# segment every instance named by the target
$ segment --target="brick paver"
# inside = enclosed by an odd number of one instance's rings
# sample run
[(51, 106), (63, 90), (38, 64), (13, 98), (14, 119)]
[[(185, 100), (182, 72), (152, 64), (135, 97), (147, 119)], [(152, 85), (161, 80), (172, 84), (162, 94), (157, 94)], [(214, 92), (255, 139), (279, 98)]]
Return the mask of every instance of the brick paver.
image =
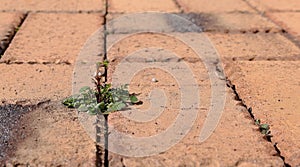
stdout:
[(159, 0), (151, 0), (151, 2), (150, 2), (147, 0), (129, 0), (131, 1), (125, 0), (109, 0), (109, 7), (108, 11), (114, 13), (114, 12), (121, 13), (130, 13), (149, 12), (179, 12), (180, 10), (176, 5), (173, 0), (164, 0), (163, 2)]
[[(177, 22), (167, 17), (153, 18), (141, 24), (132, 25), (130, 20), (107, 26), (108, 34), (106, 41), (103, 37), (103, 33), (99, 33), (88, 43), (99, 48), (91, 47), (82, 48), (87, 40), (103, 23), (103, 15), (106, 8), (103, 0), (68, 1), (48, 0), (41, 1), (35, 0), (2, 0), (0, 7), (0, 48), (5, 48), (3, 41), (7, 43), (7, 33), (11, 37), (26, 11), (28, 15), (11, 42), (0, 61), (1, 80), (0, 85), (1, 94), (0, 99), (5, 103), (4, 99), (16, 101), (20, 99), (44, 99), (59, 100), (71, 94), (73, 82), (80, 85), (90, 81), (90, 75), (80, 76), (82, 71), (91, 73), (95, 62), (103, 59), (103, 43), (107, 42), (109, 50), (107, 55), (110, 62), (108, 77), (109, 81), (122, 80), (132, 68), (124, 69), (117, 73), (118, 65), (126, 64), (141, 68), (130, 81), (130, 91), (138, 94), (144, 104), (136, 107), (144, 110), (151, 107), (157, 107), (165, 111), (157, 118), (145, 123), (137, 122), (127, 119), (119, 113), (113, 113), (108, 120), (116, 129), (136, 137), (149, 136), (165, 131), (180, 112), (180, 102), (183, 88), (197, 86), (200, 94), (200, 106), (182, 109), (186, 112), (193, 109), (199, 112), (191, 130), (183, 139), (173, 147), (157, 155), (141, 158), (133, 158), (110, 153), (110, 166), (283, 166), (283, 156), (285, 162), (293, 166), (300, 166), (300, 144), (299, 106), (298, 101), (299, 97), (300, 63), (299, 35), (300, 3), (296, 0), (224, 0), (220, 1), (200, 0), (122, 0), (108, 0), (108, 15), (104, 15), (108, 21), (127, 14), (150, 12), (176, 13), (200, 26), (219, 54), (222, 61), (218, 62), (215, 58), (207, 57), (211, 66), (205, 66), (189, 44), (193, 45), (196, 50), (212, 54), (208, 47), (208, 41), (197, 44), (197, 40), (202, 39), (197, 31), (189, 32), (192, 26), (182, 27), (183, 22)], [(76, 121), (77, 117), (67, 113), (56, 102), (47, 104), (45, 108), (41, 107), (26, 115), (23, 128), (31, 133), (20, 142), (14, 151), (16, 160), (11, 156), (9, 161), (18, 164), (28, 163), (30, 165), (43, 164), (48, 165), (91, 166), (95, 164), (95, 147)], [(217, 83), (209, 83), (208, 68), (213, 68), (213, 72), (220, 82), (225, 83), (225, 78), (219, 74), (219, 62), (225, 66), (226, 77), (236, 86), (236, 90), (242, 101), (238, 101), (234, 92), (229, 87), (217, 93), (221, 97), (222, 92), (226, 94), (225, 108), (216, 130), (204, 143), (199, 142), (199, 134), (209, 111), (212, 86)], [(254, 117), (271, 126), (272, 143), (265, 140), (242, 103), (252, 108)], [(151, 106), (148, 95), (154, 88), (161, 88), (168, 99), (165, 107), (161, 105)], [(126, 36), (139, 30), (167, 32), (185, 39), (189, 39), (189, 43), (158, 33), (145, 33)], [(195, 84), (187, 80), (181, 85), (176, 76), (186, 79), (193, 76)], [(175, 75), (161, 69), (174, 64)], [(110, 49), (111, 41), (120, 37), (127, 37), (115, 43)], [(123, 58), (128, 55), (143, 56), (142, 58), (128, 58), (122, 62)], [(145, 68), (150, 64), (159, 63), (159, 68)], [(113, 147), (123, 147), (121, 139)], [(174, 139), (186, 134), (176, 133)], [(82, 77), (72, 81), (72, 75)], [(145, 143), (144, 148), (154, 143)], [(278, 151), (272, 146), (277, 143)], [(182, 68), (183, 63), (189, 70)], [(192, 96), (196, 91), (189, 91)], [(178, 58), (172, 57), (175, 52)], [(164, 100), (159, 98), (158, 103)], [(279, 151), (282, 157), (278, 156)], [(76, 57), (80, 53), (81, 57)]]
[(260, 60), (299, 60), (300, 50), (296, 45), (287, 39), (281, 34), (266, 33), (262, 33), (252, 34), (253, 33), (245, 34), (241, 34), (239, 33), (235, 34), (213, 33), (207, 33), (207, 34), (211, 41), (218, 51), (221, 57), (225, 60), (247, 60), (251, 61)]
[(1, 3), (0, 10), (9, 11), (35, 11), (33, 12), (40, 11), (47, 12), (52, 11), (50, 12), (57, 11), (71, 12), (88, 11), (103, 11), (104, 9), (104, 5), (102, 0), (86, 0), (82, 1), (74, 0), (43, 0), (45, 1), (33, 0), (29, 1), (25, 0), (2, 0)]
[(23, 140), (19, 142), (15, 151), (14, 156), (10, 157), (9, 163), (5, 166), (14, 166), (18, 164), (20, 166), (27, 166), (28, 164), (42, 166), (85, 166), (92, 167), (95, 163), (95, 148), (93, 140), (88, 136), (79, 122), (77, 121), (78, 115), (74, 112), (65, 108), (60, 102), (52, 102), (47, 106), (41, 106), (36, 108), (31, 112), (25, 115), (21, 118), (23, 128), (16, 133), (22, 133), (26, 138), (22, 137)]
[(247, 0), (252, 6), (262, 11), (295, 11), (300, 10), (300, 5), (298, 0)]
[(12, 65), (1, 64), (0, 67), (3, 77), (0, 83), (1, 94), (0, 99), (38, 99), (42, 98), (55, 99), (60, 99), (67, 96), (71, 95), (72, 85), (72, 76), (73, 66), (69, 65), (46, 65), (16, 64), (10, 64)]
[(231, 12), (236, 12), (240, 11), (245, 12), (253, 12), (253, 9), (247, 5), (244, 1), (240, 0), (228, 0), (218, 1), (216, 4), (216, 1), (198, 0), (197, 1), (193, 0), (178, 0), (179, 5), (182, 6), (183, 10), (186, 12), (206, 13), (210, 13)]
[(183, 17), (186, 17), (193, 22), (202, 28), (203, 28), (203, 31), (215, 31), (228, 32), (226, 33), (233, 32), (243, 33), (250, 32), (279, 32), (281, 29), (276, 25), (267, 19), (258, 14), (254, 13), (223, 13), (219, 14), (211, 13), (206, 13), (208, 14), (202, 13), (198, 14), (192, 13), (194, 14), (189, 14), (186, 16), (183, 15)]
[[(198, 26), (198, 31), (209, 32), (236, 33), (272, 33), (282, 32), (282, 28), (278, 26), (271, 21), (264, 17), (258, 14), (254, 13), (223, 13), (219, 14), (213, 13), (194, 13), (172, 14), (154, 13), (141, 15), (127, 14), (121, 14), (111, 13), (107, 15), (108, 23), (107, 21), (108, 33), (131, 33), (139, 31), (147, 31), (170, 32), (190, 32), (192, 27)], [(190, 27), (185, 26), (188, 24), (191, 24), (195, 24)], [(175, 21), (173, 20), (176, 19), (181, 20), (181, 22)], [(136, 19), (136, 23), (132, 24), (134, 19)], [(146, 22), (141, 20), (147, 20)]]
[(74, 64), (76, 58), (88, 38), (101, 27), (102, 19), (99, 14), (47, 14), (39, 13), (37, 14), (30, 14), (20, 29), (20, 31), (15, 37), (13, 42), (8, 49), (1, 60), (7, 62), (21, 62), (52, 63), (61, 63)]
[(299, 39), (300, 39), (300, 22), (299, 24), (300, 17), (300, 13), (294, 12), (286, 12), (282, 13), (278, 12), (273, 12), (275, 13), (268, 13), (267, 15), (275, 22), (286, 29), (288, 32), (292, 34)]
[(299, 101), (300, 96), (299, 95), (300, 87), (299, 83), (300, 65), (300, 61), (267, 61), (245, 62), (244, 61), (235, 63), (238, 65), (232, 67), (235, 72), (229, 76), (245, 103), (253, 108), (253, 114), (263, 122), (270, 124), (272, 133), (274, 135), (273, 142), (278, 144), (282, 154), (286, 158), (286, 162), (293, 166), (297, 166), (300, 165), (300, 154), (299, 150), (300, 146), (300, 125), (299, 121), (300, 113), (298, 112), (300, 108)]

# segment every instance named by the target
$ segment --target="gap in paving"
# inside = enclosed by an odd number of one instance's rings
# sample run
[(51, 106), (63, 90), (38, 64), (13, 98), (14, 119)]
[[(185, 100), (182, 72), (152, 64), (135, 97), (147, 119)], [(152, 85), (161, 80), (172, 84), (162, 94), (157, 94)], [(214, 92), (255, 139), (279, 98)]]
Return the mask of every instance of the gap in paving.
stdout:
[[(280, 26), (280, 24), (275, 21), (274, 20), (269, 18), (267, 14), (266, 16), (266, 13), (261, 11), (254, 6), (249, 3), (248, 0), (242, 0), (246, 3), (254, 10), (263, 17), (267, 19), (271, 22), (279, 27), (284, 31), (283, 35), (289, 40), (295, 44), (296, 46), (300, 48), (300, 41), (291, 34), (286, 31), (282, 26)], [(296, 12), (300, 12), (300, 11), (296, 10)]]
[[(252, 107), (251, 106), (247, 106), (247, 103), (246, 105), (243, 99), (241, 99), (241, 98), (237, 90), (236, 91), (236, 87), (227, 77), (226, 82), (226, 84), (228, 88), (230, 88), (233, 92), (235, 96), (235, 100), (239, 101), (240, 102), (239, 104), (247, 110), (254, 123), (258, 120), (261, 120), (258, 118), (256, 118), (252, 111)], [(272, 134), (270, 133), (269, 135), (265, 135), (264, 138), (273, 145), (275, 150), (277, 153), (277, 154), (273, 156), (278, 156), (283, 160), (285, 167), (290, 167), (292, 166), (285, 162), (285, 157), (281, 155), (281, 151), (280, 150), (277, 146), (277, 143), (273, 144), (272, 140)]]
[[(103, 123), (103, 122), (100, 117), (97, 116), (96, 122), (97, 126), (95, 126), (96, 128), (96, 137), (95, 135), (96, 141), (95, 145), (96, 149), (96, 155), (95, 166), (97, 167), (101, 167), (103, 166), (108, 167), (109, 165), (108, 154), (107, 145), (104, 145), (104, 149), (100, 144), (103, 139), (101, 139), (101, 133), (103, 130), (103, 126), (100, 125)], [(108, 6), (108, 0), (103, 0), (104, 7), (103, 16), (103, 47), (104, 61), (107, 60), (107, 24)], [(106, 66), (104, 72), (105, 78), (105, 82), (107, 82), (107, 72), (108, 70)]]
[(56, 11), (50, 11), (40, 10), (30, 11), (32, 10), (27, 11), (11, 10), (0, 10), (0, 12), (5, 13), (21, 12), (32, 13), (44, 13), (59, 14), (82, 14), (80, 13), (87, 14), (91, 14), (95, 13), (95, 14), (99, 13), (103, 13), (103, 11), (102, 10), (98, 10), (84, 11), (62, 11), (64, 10)]
[(274, 13), (272, 12), (277, 13), (285, 13), (294, 12), (295, 13), (300, 12), (300, 10), (277, 10), (271, 9), (273, 10), (269, 10), (268, 13)]
[(26, 19), (28, 15), (28, 13), (26, 13), (21, 17), (20, 22), (15, 28), (14, 26), (14, 30), (9, 31), (7, 35), (5, 36), (8, 38), (4, 39), (3, 44), (3, 48), (0, 48), (0, 60), (9, 46), (10, 44), (13, 40), (18, 31)]
[(183, 8), (177, 0), (173, 0), (173, 1), (176, 6), (180, 11), (180, 13), (184, 13), (184, 9)]

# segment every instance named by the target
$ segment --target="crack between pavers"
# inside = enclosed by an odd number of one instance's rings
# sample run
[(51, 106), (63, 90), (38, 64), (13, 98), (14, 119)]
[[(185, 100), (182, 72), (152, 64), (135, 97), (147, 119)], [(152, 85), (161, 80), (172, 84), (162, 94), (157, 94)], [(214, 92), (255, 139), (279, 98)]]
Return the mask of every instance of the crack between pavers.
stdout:
[[(275, 34), (286, 34), (287, 32), (283, 29), (276, 29), (274, 30), (273, 28), (257, 29), (229, 29), (223, 28), (225, 29), (219, 28), (221, 29), (215, 28), (207, 28), (200, 26), (198, 27), (201, 27), (203, 31), (201, 33), (207, 32), (210, 33), (227, 34), (266, 34), (270, 33)], [(139, 30), (137, 30), (135, 31), (117, 32), (108, 32), (108, 34), (115, 35), (115, 34), (122, 35), (133, 34), (131, 33), (139, 32)], [(168, 33), (180, 33), (184, 34), (187, 33), (191, 33), (191, 31), (180, 31), (170, 30), (172, 31), (168, 31)], [(164, 32), (163, 30), (162, 32)], [(196, 30), (195, 32), (197, 32)]]
[(21, 65), (25, 64), (32, 65), (72, 65), (72, 63), (68, 61), (44, 61), (40, 62), (34, 61), (17, 61), (3, 60), (5, 61), (0, 61), (0, 64), (13, 65)]
[(24, 13), (21, 17), (20, 19), (20, 23), (15, 27), (13, 27), (14, 29), (9, 31), (7, 35), (6, 33), (6, 38), (3, 40), (5, 41), (1, 40), (0, 41), (2, 43), (3, 43), (2, 49), (0, 45), (0, 59), (1, 59), (5, 52), (8, 48), (10, 44), (13, 40), (15, 36), (18, 32), (18, 29), (22, 26), (28, 15), (28, 13)]
[(283, 32), (286, 32), (282, 35), (293, 43), (299, 48), (300, 48), (300, 41), (293, 35), (287, 32), (284, 27), (280, 26), (280, 24), (275, 21), (267, 15), (266, 15), (265, 11), (261, 11), (254, 6), (250, 4), (248, 0), (241, 0), (243, 1), (251, 8), (259, 14), (264, 18), (266, 19), (277, 26), (281, 28)]
[(178, 1), (179, 0), (173, 0), (173, 1), (176, 6), (180, 11), (180, 13), (184, 13), (184, 9), (183, 8)]
[(101, 10), (89, 10), (85, 11), (81, 10), (75, 11), (64, 11), (62, 10), (58, 11), (52, 10), (54, 11), (48, 10), (50, 11), (38, 10), (30, 10), (26, 11), (18, 10), (0, 10), (1, 13), (13, 13), (18, 12), (35, 13), (44, 13), (48, 14), (46, 13), (53, 14), (95, 14), (104, 12)]
[(122, 165), (122, 167), (126, 167), (125, 162), (124, 164), (124, 159), (122, 158), (121, 157), (120, 161)]
[[(227, 78), (226, 79), (226, 83), (227, 87), (231, 89), (233, 92), (235, 96), (235, 100), (238, 101), (239, 101), (239, 105), (243, 107), (247, 110), (249, 114), (252, 119), (253, 123), (255, 123), (257, 119), (258, 121), (259, 119), (255, 117), (254, 113), (253, 115), (252, 107), (247, 106), (246, 104), (239, 94), (237, 90), (235, 85)], [(274, 136), (270, 133), (269, 135), (265, 135), (264, 138), (273, 145), (274, 148), (276, 152), (276, 155), (273, 156), (277, 156), (281, 158), (284, 164), (284, 167), (290, 167), (292, 166), (287, 163), (286, 163), (284, 155), (283, 157), (280, 150), (277, 146), (278, 143), (273, 144), (272, 139), (270, 139)]]
[[(96, 159), (95, 163), (96, 167), (100, 167), (105, 166), (103, 167), (108, 167), (109, 165), (108, 157), (104, 157), (107, 156), (108, 156), (108, 146), (106, 145), (104, 145), (104, 150), (100, 144), (102, 139), (101, 138), (101, 132), (104, 131), (103, 126), (100, 125), (104, 122), (103, 121), (99, 116), (97, 116), (96, 121), (96, 134), (95, 139), (96, 137)], [(108, 0), (102, 0), (103, 4), (104, 4), (103, 17), (103, 53), (104, 59), (106, 62), (107, 58), (107, 24), (108, 6)], [(105, 67), (104, 74), (105, 82), (107, 82), (107, 76), (108, 70), (106, 66)], [(108, 136), (104, 136), (107, 137), (108, 139)]]
[(291, 12), (296, 13), (300, 12), (300, 10), (280, 10), (272, 9), (267, 11), (269, 12), (267, 13), (287, 13)]

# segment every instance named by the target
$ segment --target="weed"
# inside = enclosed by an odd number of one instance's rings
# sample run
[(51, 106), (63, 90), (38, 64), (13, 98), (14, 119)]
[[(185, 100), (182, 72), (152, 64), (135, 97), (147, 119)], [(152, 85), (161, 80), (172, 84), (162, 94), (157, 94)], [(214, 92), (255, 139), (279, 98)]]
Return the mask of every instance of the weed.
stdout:
[(20, 29), (20, 27), (16, 27), (15, 30), (15, 32), (18, 32)]
[(260, 120), (258, 119), (256, 119), (255, 122), (255, 124), (259, 126), (259, 128), (260, 132), (266, 136), (267, 138), (271, 138), (272, 137), (269, 124), (262, 124)]
[[(87, 86), (81, 88), (78, 94), (74, 95), (63, 100), (63, 104), (70, 108), (76, 108), (80, 112), (86, 112), (92, 115), (103, 115), (105, 119), (104, 126), (105, 127), (104, 132), (104, 143), (105, 147), (104, 160), (104, 166), (107, 167), (109, 166), (108, 155), (108, 134), (109, 136), (108, 127), (108, 118), (109, 114), (113, 112), (120, 111), (127, 108), (128, 105), (141, 104), (135, 94), (130, 94), (128, 90), (128, 85), (123, 85), (117, 88), (112, 88), (111, 84), (106, 83), (106, 78), (108, 63), (109, 63), (106, 59), (105, 61), (96, 63), (97, 69), (93, 79), (95, 86), (95, 88), (91, 88)], [(106, 70), (103, 72), (100, 71), (101, 68)]]
[[(119, 111), (124, 109), (130, 105), (137, 104), (139, 101), (135, 94), (130, 94), (128, 90), (128, 85), (123, 85), (117, 88), (112, 88), (110, 84), (105, 83), (103, 80), (104, 75), (98, 70), (93, 80), (95, 84), (95, 89), (91, 88), (87, 86), (81, 88), (78, 94), (74, 95), (63, 100), (63, 104), (70, 108), (76, 108), (80, 112), (86, 112), (92, 115), (100, 114), (107, 115), (113, 112)], [(105, 61), (102, 63), (98, 63), (97, 67), (107, 66), (109, 62)]]

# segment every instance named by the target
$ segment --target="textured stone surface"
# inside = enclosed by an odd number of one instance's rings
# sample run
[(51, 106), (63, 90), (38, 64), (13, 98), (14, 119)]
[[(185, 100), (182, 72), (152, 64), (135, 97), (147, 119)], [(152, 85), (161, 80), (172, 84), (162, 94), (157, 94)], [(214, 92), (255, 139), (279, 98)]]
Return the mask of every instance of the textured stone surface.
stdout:
[(212, 43), (218, 51), (221, 57), (227, 60), (247, 60), (251, 61), (260, 60), (299, 60), (300, 53), (300, 49), (293, 43), (280, 34), (275, 34), (271, 33), (265, 34), (266, 33), (248, 34), (233, 34), (211, 33), (207, 33), (207, 35), (210, 39)]
[(18, 34), (15, 37), (12, 43), (5, 53), (1, 61), (12, 62), (22, 62), (51, 63), (62, 63), (73, 64), (81, 49), (90, 36), (100, 28), (103, 20), (99, 14), (47, 14), (37, 13), (35, 14), (30, 14), (20, 29)]
[(201, 14), (192, 13), (185, 15), (181, 15), (186, 18), (187, 18), (194, 23), (200, 27), (205, 31), (219, 31), (229, 33), (247, 33), (268, 32), (272, 33), (273, 32), (278, 32), (282, 29), (267, 19), (258, 14), (254, 13), (250, 13), (246, 12), (247, 13), (217, 13), (219, 14), (213, 13), (199, 13)]
[[(130, 91), (139, 94), (139, 98), (143, 101), (143, 105), (136, 107), (143, 111), (151, 107), (149, 94), (153, 89), (158, 88), (164, 91), (165, 95), (168, 100), (165, 106), (160, 106), (165, 110), (158, 118), (144, 123), (130, 120), (123, 116), (122, 112), (112, 114), (109, 121), (116, 129), (126, 134), (136, 137), (148, 137), (166, 131), (180, 112), (180, 102), (183, 93), (195, 94), (197, 92), (182, 92), (182, 87), (191, 86), (192, 82), (188, 80), (182, 85), (174, 78), (182, 76), (193, 75), (201, 94), (201, 105), (197, 109), (199, 113), (195, 122), (191, 130), (182, 140), (173, 147), (157, 155), (144, 158), (131, 158), (114, 155), (112, 157), (111, 162), (115, 164), (121, 163), (127, 166), (143, 166), (147, 165), (154, 166), (219, 166), (247, 165), (261, 166), (268, 165), (279, 166), (283, 165), (283, 161), (278, 157), (273, 155), (276, 153), (271, 143), (266, 142), (258, 131), (258, 127), (254, 125), (246, 110), (237, 103), (234, 99), (233, 93), (229, 90), (225, 90), (226, 97), (225, 108), (220, 121), (217, 127), (211, 136), (203, 143), (199, 142), (199, 134), (206, 118), (208, 113), (211, 87), (208, 78), (207, 70), (200, 59), (188, 46), (174, 38), (158, 34), (149, 34), (137, 34), (124, 38), (113, 45), (108, 53), (108, 57), (111, 61), (109, 72), (110, 79), (114, 82), (119, 83), (122, 76), (128, 75), (127, 70), (122, 70), (121, 74), (116, 72), (122, 63), (122, 59), (133, 64), (144, 67), (133, 76), (129, 76), (130, 82)], [(183, 73), (184, 70), (174, 73), (162, 70), (165, 66), (174, 65), (174, 69), (180, 67), (179, 64), (185, 62), (191, 70), (192, 74)], [(163, 54), (165, 49), (177, 54), (180, 59), (167, 59), (168, 54)], [(156, 63), (162, 63), (160, 67), (152, 67), (146, 68)], [(115, 39), (117, 35), (108, 35), (109, 41)], [(161, 55), (160, 59), (151, 59), (152, 55)], [(156, 52), (152, 54), (152, 48), (161, 48)], [(135, 54), (141, 58), (129, 58)], [(151, 143), (145, 143), (145, 147), (151, 145)], [(154, 77), (158, 82), (152, 82)], [(148, 51), (143, 51), (142, 49), (148, 49)], [(190, 37), (197, 36), (192, 34)], [(188, 37), (188, 34), (183, 35)]]
[(71, 95), (72, 85), (72, 76), (73, 66), (69, 65), (41, 65), (19, 64), (15, 64), (11, 65), (1, 64), (0, 66), (2, 78), (0, 85), (1, 95), (0, 99), (37, 99), (42, 98), (57, 99), (61, 99), (70, 95)]
[(164, 0), (163, 3), (159, 0), (151, 0), (151, 2), (147, 0), (129, 0), (131, 1), (125, 0), (110, 0), (108, 1), (109, 3), (108, 10), (109, 12), (128, 13), (148, 12), (179, 12), (179, 8), (176, 5), (173, 0)]
[(30, 1), (26, 0), (2, 0), (1, 3), (0, 10), (15, 11), (15, 10), (20, 11), (60, 11), (69, 12), (90, 11), (100, 11), (104, 10), (104, 5), (102, 0), (87, 0), (83, 1), (71, 0), (43, 0), (45, 1), (33, 0)]
[(298, 38), (298, 41), (300, 38), (300, 22), (299, 24), (300, 17), (300, 13), (294, 12), (288, 12), (280, 13), (274, 12), (276, 13), (268, 13), (267, 15), (275, 22), (286, 29), (287, 31)]
[(300, 61), (263, 61), (247, 62), (241, 61), (243, 62), (238, 62), (227, 69), (231, 69), (234, 73), (229, 75), (229, 79), (235, 84), (239, 94), (248, 106), (253, 108), (254, 115), (264, 123), (268, 123), (271, 127), (271, 131), (274, 136), (272, 139), (274, 143), (278, 143), (278, 146), (281, 151), (282, 155), (286, 158), (286, 162), (293, 166), (300, 166), (300, 154), (299, 150), (300, 146), (300, 125), (299, 120), (300, 114), (299, 112), (300, 108), (299, 101), (300, 83), (299, 85), (300, 77)]
[(300, 10), (300, 4), (298, 0), (247, 0), (251, 5), (258, 9), (262, 11), (293, 11)]
[(217, 1), (203, 0), (196, 0), (198, 1), (192, 0), (178, 0), (180, 6), (182, 6), (183, 10), (186, 12), (205, 13), (216, 12), (216, 13), (225, 12), (230, 12), (241, 11), (246, 12), (244, 11), (250, 12), (254, 11), (251, 7), (247, 5), (248, 4), (241, 0), (226, 0), (215, 2)]
[(13, 155), (6, 162), (7, 166), (13, 165), (24, 166), (30, 165), (31, 166), (95, 166), (95, 148), (93, 140), (89, 137), (79, 123), (77, 113), (73, 110), (69, 110), (58, 101), (56, 102), (51, 102), (36, 106), (29, 112), (21, 117), (18, 123), (19, 128), (17, 133), (16, 131), (14, 136), (18, 142), (14, 144), (15, 148)]

